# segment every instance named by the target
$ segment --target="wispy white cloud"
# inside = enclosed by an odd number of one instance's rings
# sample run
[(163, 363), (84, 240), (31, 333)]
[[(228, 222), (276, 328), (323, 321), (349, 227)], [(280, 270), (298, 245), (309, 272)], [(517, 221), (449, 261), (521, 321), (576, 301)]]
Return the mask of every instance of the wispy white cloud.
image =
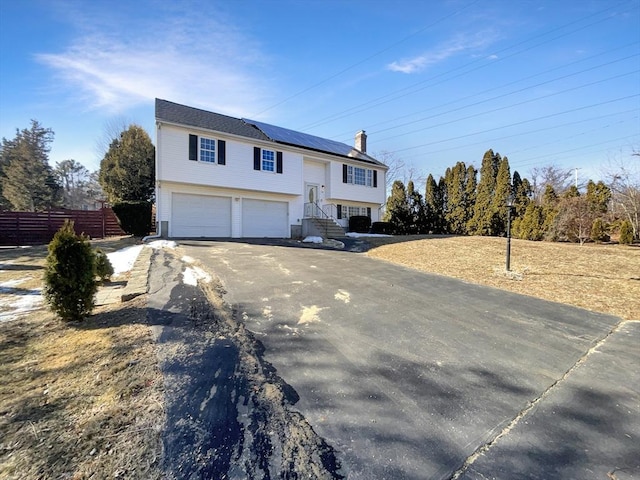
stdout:
[(93, 17), (101, 19), (93, 24), (87, 22), (87, 16), (73, 18), (73, 22), (82, 22), (81, 33), (64, 52), (56, 53), (42, 53), (37, 55), (37, 60), (53, 69), (57, 78), (62, 82), (61, 88), (72, 90), (75, 100), (85, 103), (89, 108), (105, 109), (112, 113), (120, 113), (131, 107), (146, 103), (157, 97), (212, 109), (234, 115), (249, 115), (265, 97), (268, 78), (255, 72), (264, 72), (267, 61), (253, 41), (234, 30), (219, 16), (215, 16), (218, 21), (202, 16), (189, 18), (182, 15), (166, 16), (133, 25), (114, 17), (112, 22), (106, 22), (104, 15)]
[(392, 62), (386, 66), (388, 70), (407, 74), (417, 73), (457, 55), (463, 53), (476, 51), (486, 47), (494, 41), (495, 36), (488, 32), (484, 31), (472, 36), (464, 35), (459, 35), (415, 57)]

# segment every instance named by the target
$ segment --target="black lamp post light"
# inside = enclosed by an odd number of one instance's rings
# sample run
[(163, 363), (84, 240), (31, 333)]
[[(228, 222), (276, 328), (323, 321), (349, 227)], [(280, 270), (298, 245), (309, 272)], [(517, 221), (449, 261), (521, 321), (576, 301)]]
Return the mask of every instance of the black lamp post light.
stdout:
[(510, 230), (511, 226), (511, 213), (513, 208), (514, 208), (513, 204), (514, 198), (512, 193), (507, 199), (507, 228), (506, 235), (507, 239), (506, 258), (506, 271), (510, 273), (510, 265), (511, 243), (511, 234)]

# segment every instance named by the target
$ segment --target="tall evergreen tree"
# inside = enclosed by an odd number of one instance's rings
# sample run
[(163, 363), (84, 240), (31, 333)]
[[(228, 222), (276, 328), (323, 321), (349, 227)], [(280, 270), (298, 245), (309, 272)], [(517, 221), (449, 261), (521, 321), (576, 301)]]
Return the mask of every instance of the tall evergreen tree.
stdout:
[(393, 183), (390, 197), (387, 199), (384, 220), (393, 224), (396, 234), (408, 234), (411, 228), (412, 218), (406, 191), (404, 184), (401, 181), (397, 180)]
[(114, 203), (120, 201), (147, 201), (153, 198), (155, 183), (155, 149), (148, 134), (139, 125), (130, 125), (128, 129), (121, 133), (120, 137), (113, 140), (105, 156), (101, 162), (99, 180), (102, 187), (108, 198), (109, 202)]
[(465, 198), (465, 210), (464, 214), (465, 228), (465, 233), (468, 233), (468, 224), (472, 217), (473, 216), (477, 192), (477, 170), (471, 165), (467, 168), (466, 177), (466, 182), (464, 200)]
[(493, 150), (489, 149), (484, 155), (481, 166), (475, 205), (473, 215), (468, 224), (468, 230), (470, 234), (477, 235), (493, 235), (494, 231), (493, 227), (494, 223), (494, 195), (496, 184), (496, 180), (500, 158), (499, 154), (494, 154)]
[(453, 168), (447, 170), (445, 177), (445, 181), (447, 186), (447, 195), (448, 207), (445, 215), (448, 231), (455, 234), (462, 235), (467, 233), (466, 221), (468, 220), (467, 209), (467, 201), (466, 197), (467, 191), (467, 169), (464, 162), (457, 162)]
[(61, 188), (56, 179), (53, 170), (48, 162), (48, 155), (54, 132), (49, 128), (44, 128), (37, 120), (32, 120), (30, 129), (16, 130), (16, 137), (11, 140), (2, 139), (2, 145), (0, 149), (0, 184), (4, 207), (9, 206), (15, 210), (26, 211), (40, 211), (61, 205)]
[(434, 178), (430, 173), (426, 181), (425, 196), (426, 224), (426, 232), (439, 233), (438, 228), (438, 218), (442, 218), (442, 206), (439, 201), (438, 186)]
[(595, 183), (591, 180), (588, 181), (586, 195), (590, 208), (596, 213), (601, 214), (605, 214), (608, 210), (609, 203), (612, 195), (610, 188), (601, 181)]
[(448, 197), (447, 186), (445, 180), (445, 178), (441, 176), (438, 181), (437, 196), (437, 202), (440, 206), (437, 219), (437, 229), (438, 233), (444, 234), (449, 233), (447, 228), (447, 224), (445, 216), (448, 208)]
[(512, 188), (514, 196), (514, 215), (517, 219), (523, 217), (528, 206), (531, 202), (531, 198), (533, 191), (532, 187), (528, 179), (522, 179), (520, 175), (517, 171), (514, 171), (512, 181)]
[(413, 181), (409, 180), (407, 187), (407, 197), (411, 219), (409, 233), (414, 234), (421, 234), (427, 232), (427, 221), (424, 201), (421, 194), (416, 190)]
[(512, 194), (511, 178), (509, 162), (506, 156), (500, 159), (495, 182), (495, 190), (492, 202), (491, 209), (493, 213), (493, 217), (491, 235), (502, 235), (506, 232), (506, 228), (508, 211), (507, 205), (509, 198)]

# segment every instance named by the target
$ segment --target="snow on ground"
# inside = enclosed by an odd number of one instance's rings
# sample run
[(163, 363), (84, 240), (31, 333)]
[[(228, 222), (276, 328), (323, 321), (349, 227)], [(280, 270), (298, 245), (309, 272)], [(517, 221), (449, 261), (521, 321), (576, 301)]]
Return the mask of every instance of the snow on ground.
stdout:
[(304, 243), (317, 243), (315, 244), (323, 243), (323, 238), (318, 236), (307, 236), (301, 241)]
[(208, 283), (212, 281), (211, 276), (199, 267), (187, 267), (183, 273), (183, 282), (188, 285), (197, 286), (198, 279)]
[(6, 281), (0, 284), (0, 314), (0, 323), (17, 319), (22, 314), (39, 309), (42, 305), (43, 300), (40, 289), (26, 290), (22, 290), (14, 288), (31, 278), (26, 278)]
[(142, 249), (144, 245), (135, 245), (107, 254), (107, 256), (113, 267), (114, 271), (114, 275), (122, 274), (130, 270)]
[(177, 247), (177, 243), (175, 241), (165, 240), (156, 240), (145, 244), (152, 248), (156, 249), (167, 248), (174, 249)]
[(382, 234), (373, 234), (365, 233), (349, 232), (345, 234), (347, 235), (345, 236), (353, 238), (370, 237), (392, 237), (392, 235)]
[[(23, 314), (41, 308), (43, 304), (43, 299), (40, 289), (28, 290), (21, 290), (17, 287), (23, 282), (30, 279), (29, 278), (6, 281), (0, 284), (0, 319), (0, 323), (16, 319)], [(135, 245), (118, 250), (107, 255), (114, 269), (114, 275), (122, 274), (132, 269), (133, 265), (139, 254), (145, 245)], [(177, 248), (177, 243), (173, 241), (159, 240), (145, 244), (152, 248)], [(194, 274), (189, 273), (189, 279), (194, 278), (196, 283), (199, 278), (207, 282), (211, 281), (210, 276), (200, 269), (194, 270)]]

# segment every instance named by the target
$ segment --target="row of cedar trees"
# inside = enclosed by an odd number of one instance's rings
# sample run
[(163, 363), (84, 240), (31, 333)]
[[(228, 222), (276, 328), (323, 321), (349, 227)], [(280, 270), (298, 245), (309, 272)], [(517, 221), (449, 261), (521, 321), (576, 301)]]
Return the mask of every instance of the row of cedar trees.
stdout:
[(479, 182), (477, 169), (460, 161), (453, 167), (447, 169), (445, 175), (436, 182), (432, 175), (428, 176), (424, 198), (415, 188), (411, 180), (406, 187), (401, 181), (395, 181), (386, 204), (385, 220), (392, 224), (397, 234), (422, 234), (426, 233), (445, 234), (503, 236), (507, 229), (508, 202), (510, 195), (512, 200), (511, 219), (511, 233), (514, 237), (531, 240), (572, 241), (607, 241), (609, 228), (607, 212), (612, 192), (603, 182), (588, 181), (586, 193), (581, 194), (575, 185), (562, 192), (555, 192), (551, 185), (547, 185), (541, 198), (533, 198), (533, 187), (527, 178), (522, 178), (517, 171), (511, 176), (508, 158), (488, 150), (483, 157)]

